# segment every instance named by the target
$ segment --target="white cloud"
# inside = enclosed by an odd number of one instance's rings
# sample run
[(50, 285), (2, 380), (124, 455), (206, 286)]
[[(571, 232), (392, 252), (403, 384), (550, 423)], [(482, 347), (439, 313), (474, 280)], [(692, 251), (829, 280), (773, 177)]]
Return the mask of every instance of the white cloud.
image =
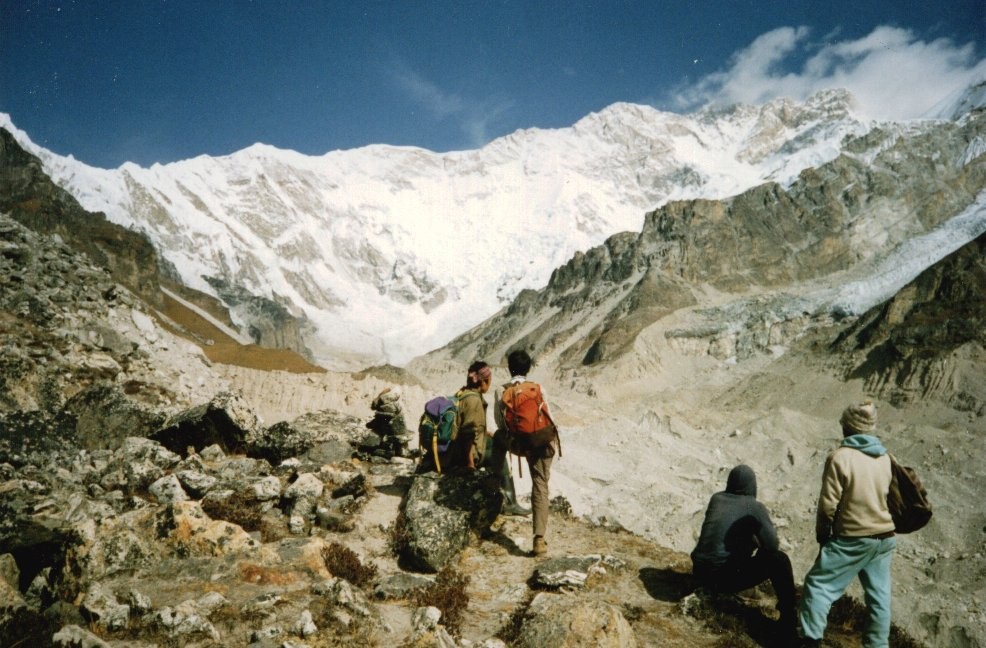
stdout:
[(433, 83), (411, 70), (404, 70), (401, 74), (395, 74), (398, 85), (406, 91), (414, 101), (418, 103), (428, 110), (438, 119), (443, 119), (463, 111), (464, 102), (462, 98), (454, 94), (445, 92)]
[(465, 138), (467, 146), (477, 148), (482, 147), (490, 141), (490, 124), (494, 122), (513, 106), (513, 102), (494, 99), (477, 99), (467, 98), (445, 90), (416, 72), (402, 66), (393, 75), (399, 87), (407, 93), (410, 99), (427, 110), (438, 120), (452, 119)]
[[(896, 120), (921, 117), (946, 96), (986, 77), (986, 60), (976, 60), (974, 44), (960, 45), (944, 38), (928, 42), (920, 40), (910, 30), (884, 26), (859, 39), (814, 43), (809, 41), (810, 29), (785, 27), (764, 34), (731, 57), (728, 69), (707, 76), (675, 92), (672, 101), (680, 109), (693, 109), (701, 105), (737, 103), (759, 104), (781, 96), (802, 100), (820, 90), (828, 88), (846, 88), (856, 97), (860, 113), (865, 117)], [(794, 60), (803, 60), (799, 67)]]

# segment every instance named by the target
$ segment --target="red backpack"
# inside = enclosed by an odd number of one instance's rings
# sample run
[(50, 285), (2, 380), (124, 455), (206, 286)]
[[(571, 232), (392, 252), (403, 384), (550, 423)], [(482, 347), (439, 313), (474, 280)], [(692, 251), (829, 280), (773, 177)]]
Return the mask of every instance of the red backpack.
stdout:
[(510, 436), (509, 446), (511, 452), (520, 456), (527, 456), (533, 451), (549, 446), (558, 436), (557, 430), (551, 418), (539, 384), (530, 380), (506, 385), (501, 397), (504, 419)]

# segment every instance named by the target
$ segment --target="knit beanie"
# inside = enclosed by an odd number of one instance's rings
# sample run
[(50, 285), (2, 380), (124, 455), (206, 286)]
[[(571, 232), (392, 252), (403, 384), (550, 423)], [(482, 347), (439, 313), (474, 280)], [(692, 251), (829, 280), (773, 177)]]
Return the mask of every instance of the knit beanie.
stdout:
[(877, 415), (875, 406), (870, 400), (863, 403), (847, 407), (842, 414), (840, 422), (846, 434), (867, 434), (871, 433), (875, 430)]

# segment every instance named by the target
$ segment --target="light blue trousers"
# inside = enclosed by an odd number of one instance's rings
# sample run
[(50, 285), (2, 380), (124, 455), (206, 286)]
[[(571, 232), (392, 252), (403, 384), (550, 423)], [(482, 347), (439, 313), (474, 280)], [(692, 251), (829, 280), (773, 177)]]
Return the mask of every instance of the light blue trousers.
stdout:
[(868, 622), (863, 638), (865, 648), (887, 648), (891, 622), (891, 580), (890, 571), (891, 559), (896, 546), (896, 537), (883, 539), (842, 537), (828, 540), (821, 548), (814, 564), (805, 578), (803, 595), (799, 615), (801, 626), (806, 637), (813, 639), (821, 639), (827, 624), (827, 617), (833, 603), (841, 597), (854, 578), (858, 575), (864, 591), (864, 598), (868, 613)]

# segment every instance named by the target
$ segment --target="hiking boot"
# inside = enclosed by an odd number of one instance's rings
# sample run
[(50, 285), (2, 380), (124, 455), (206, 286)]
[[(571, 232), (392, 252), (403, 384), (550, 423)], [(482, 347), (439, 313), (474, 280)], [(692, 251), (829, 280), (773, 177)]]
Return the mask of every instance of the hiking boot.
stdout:
[(547, 552), (547, 545), (545, 540), (543, 536), (534, 536), (533, 543), (533, 547), (532, 554), (535, 556), (544, 556)]

